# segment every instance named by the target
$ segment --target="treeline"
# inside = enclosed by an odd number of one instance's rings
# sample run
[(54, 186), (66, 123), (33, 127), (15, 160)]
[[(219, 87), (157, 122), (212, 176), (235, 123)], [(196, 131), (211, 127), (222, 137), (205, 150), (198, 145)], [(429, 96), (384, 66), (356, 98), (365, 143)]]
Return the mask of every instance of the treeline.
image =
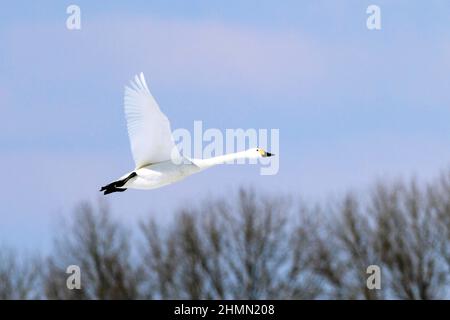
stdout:
[[(151, 218), (140, 223), (133, 233), (112, 217), (107, 207), (101, 204), (97, 207), (87, 204), (80, 205), (74, 212), (67, 224), (55, 238), (54, 248), (48, 257), (22, 257), (9, 248), (0, 249), (0, 299), (286, 299), (450, 299), (450, 174), (444, 174), (428, 185), (419, 185), (414, 181), (376, 184), (368, 194), (347, 194), (342, 199), (324, 204), (308, 205), (291, 197), (261, 195), (250, 190), (242, 190), (232, 198), (207, 201), (197, 207), (186, 207), (173, 214), (177, 217), (170, 226), (160, 226)], [(81, 290), (68, 290), (66, 268), (70, 265), (78, 265), (81, 271)], [(381, 273), (381, 289), (369, 289), (367, 285), (369, 265), (379, 266)]]

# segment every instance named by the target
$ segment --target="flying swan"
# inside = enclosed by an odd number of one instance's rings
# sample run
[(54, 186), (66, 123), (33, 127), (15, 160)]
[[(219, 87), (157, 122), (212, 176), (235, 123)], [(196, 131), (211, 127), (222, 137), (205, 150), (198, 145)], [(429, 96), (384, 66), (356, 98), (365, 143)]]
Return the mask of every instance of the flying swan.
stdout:
[(131, 87), (125, 86), (124, 107), (132, 153), (135, 163), (135, 169), (121, 177), (117, 180), (104, 186), (100, 190), (107, 194), (124, 191), (128, 188), (139, 189), (155, 189), (178, 181), (188, 176), (216, 165), (239, 159), (254, 159), (262, 157), (269, 157), (274, 155), (260, 148), (253, 148), (245, 151), (204, 159), (191, 159), (180, 155), (172, 136), (169, 120), (161, 111), (147, 86), (143, 72), (131, 82)]

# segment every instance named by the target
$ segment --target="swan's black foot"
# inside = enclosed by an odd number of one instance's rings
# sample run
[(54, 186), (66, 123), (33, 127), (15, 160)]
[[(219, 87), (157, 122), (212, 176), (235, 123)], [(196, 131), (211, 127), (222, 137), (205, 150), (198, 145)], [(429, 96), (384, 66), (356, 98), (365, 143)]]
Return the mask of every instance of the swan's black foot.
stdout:
[(104, 191), (104, 195), (105, 195), (116, 192), (122, 192), (128, 189), (124, 188), (120, 188), (122, 187), (131, 179), (137, 176), (138, 175), (134, 172), (132, 172), (129, 176), (121, 180), (115, 181), (101, 188), (99, 192)]
[(105, 195), (116, 192), (123, 192), (127, 190), (126, 188), (122, 188), (108, 187), (110, 188), (106, 188), (104, 189), (99, 191), (104, 191), (104, 195)]

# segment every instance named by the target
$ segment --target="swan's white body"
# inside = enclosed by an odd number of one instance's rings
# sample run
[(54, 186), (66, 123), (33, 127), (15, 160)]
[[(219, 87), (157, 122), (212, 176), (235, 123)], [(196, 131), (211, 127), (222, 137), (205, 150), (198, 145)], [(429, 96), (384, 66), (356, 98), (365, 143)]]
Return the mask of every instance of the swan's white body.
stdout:
[(260, 148), (255, 148), (244, 151), (206, 159), (189, 159), (180, 155), (174, 143), (168, 119), (162, 112), (149, 90), (142, 72), (139, 77), (135, 76), (134, 82), (131, 82), (131, 87), (125, 87), (124, 106), (131, 147), (136, 166), (134, 170), (124, 175), (117, 180), (101, 188), (106, 194), (125, 190), (129, 188), (138, 189), (155, 189), (178, 181), (188, 176), (215, 165), (239, 159), (247, 158), (247, 159), (271, 156), (271, 154)]
[[(192, 164), (185, 164), (176, 165), (171, 160), (149, 165), (134, 171), (138, 176), (126, 182), (122, 188), (147, 189), (154, 189), (176, 182), (190, 175), (200, 171), (200, 168)], [(119, 179), (119, 180), (124, 179), (129, 176), (130, 172)]]

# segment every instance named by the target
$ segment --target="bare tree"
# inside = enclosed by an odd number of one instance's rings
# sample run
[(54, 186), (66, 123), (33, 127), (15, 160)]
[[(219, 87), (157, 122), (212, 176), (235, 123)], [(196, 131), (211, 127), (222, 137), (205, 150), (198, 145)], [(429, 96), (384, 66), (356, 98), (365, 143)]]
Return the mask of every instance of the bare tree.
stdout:
[[(438, 179), (431, 185), (427, 189), (427, 197), (429, 209), (436, 218), (436, 224), (437, 232), (441, 235), (439, 243), (434, 243), (435, 246), (439, 246), (441, 256), (443, 257), (447, 266), (447, 274), (450, 274), (450, 171), (442, 173)], [(447, 278), (447, 286), (450, 286), (450, 275)]]
[(42, 293), (39, 289), (42, 284), (40, 274), (40, 261), (38, 257), (28, 257), (17, 254), (13, 249), (2, 245), (0, 248), (0, 300), (36, 299), (42, 298)]
[(399, 184), (390, 187), (383, 185), (378, 186), (372, 197), (370, 211), (374, 216), (377, 222), (376, 243), (372, 246), (376, 249), (383, 266), (383, 270), (389, 278), (390, 292), (395, 298), (406, 299), (435, 299), (443, 296), (445, 282), (448, 272), (444, 267), (443, 257), (439, 251), (441, 244), (446, 242), (444, 239), (445, 235), (441, 233), (437, 212), (435, 208), (436, 200), (429, 196), (425, 190), (420, 190), (413, 180), (409, 185)]
[(379, 264), (373, 245), (375, 237), (369, 218), (362, 209), (358, 199), (354, 194), (348, 193), (339, 204), (330, 204), (324, 209), (316, 209), (321, 217), (322, 225), (310, 232), (316, 234), (314, 262), (315, 272), (319, 275), (319, 279), (323, 279), (326, 292), (325, 297), (337, 299), (377, 299), (382, 297), (382, 292), (368, 289), (366, 285), (367, 274), (366, 270), (369, 265)]
[(249, 299), (278, 298), (314, 298), (317, 294), (318, 287), (313, 285), (308, 276), (308, 247), (304, 239), (304, 229), (298, 229), (298, 233), (295, 225), (290, 225), (288, 217), (294, 208), (282, 198), (262, 200), (253, 193), (241, 190), (236, 204), (218, 200), (204, 205), (202, 209), (183, 210), (179, 215), (175, 227), (167, 232), (165, 237), (160, 237), (153, 221), (142, 226), (146, 240), (146, 264), (149, 275), (154, 274), (157, 280), (158, 297), (199, 299), (200, 298), (221, 299), (226, 298)]
[[(121, 225), (113, 221), (106, 206), (101, 206), (97, 212), (89, 204), (82, 204), (76, 210), (72, 220), (55, 241), (55, 252), (48, 260), (48, 268), (46, 276), (46, 293), (48, 298), (53, 299), (131, 299), (139, 297), (139, 272), (132, 262), (129, 234)], [(66, 286), (66, 268), (70, 265), (80, 266), (82, 279), (82, 290), (69, 290)]]
[[(385, 298), (406, 299), (430, 299), (445, 298), (445, 294), (448, 289), (448, 271), (445, 267), (445, 259), (448, 248), (448, 235), (444, 232), (448, 217), (448, 204), (449, 194), (444, 193), (441, 185), (438, 193), (435, 186), (421, 190), (413, 180), (409, 185), (401, 182), (388, 184), (378, 184), (368, 199), (348, 194), (338, 206), (328, 210), (323, 231), (318, 235), (317, 252), (315, 259), (316, 270), (320, 277), (326, 281), (325, 286), (328, 290), (328, 297), (340, 299), (381, 299)], [(370, 290), (366, 285), (366, 268), (370, 265), (379, 265), (382, 273), (382, 290)]]

